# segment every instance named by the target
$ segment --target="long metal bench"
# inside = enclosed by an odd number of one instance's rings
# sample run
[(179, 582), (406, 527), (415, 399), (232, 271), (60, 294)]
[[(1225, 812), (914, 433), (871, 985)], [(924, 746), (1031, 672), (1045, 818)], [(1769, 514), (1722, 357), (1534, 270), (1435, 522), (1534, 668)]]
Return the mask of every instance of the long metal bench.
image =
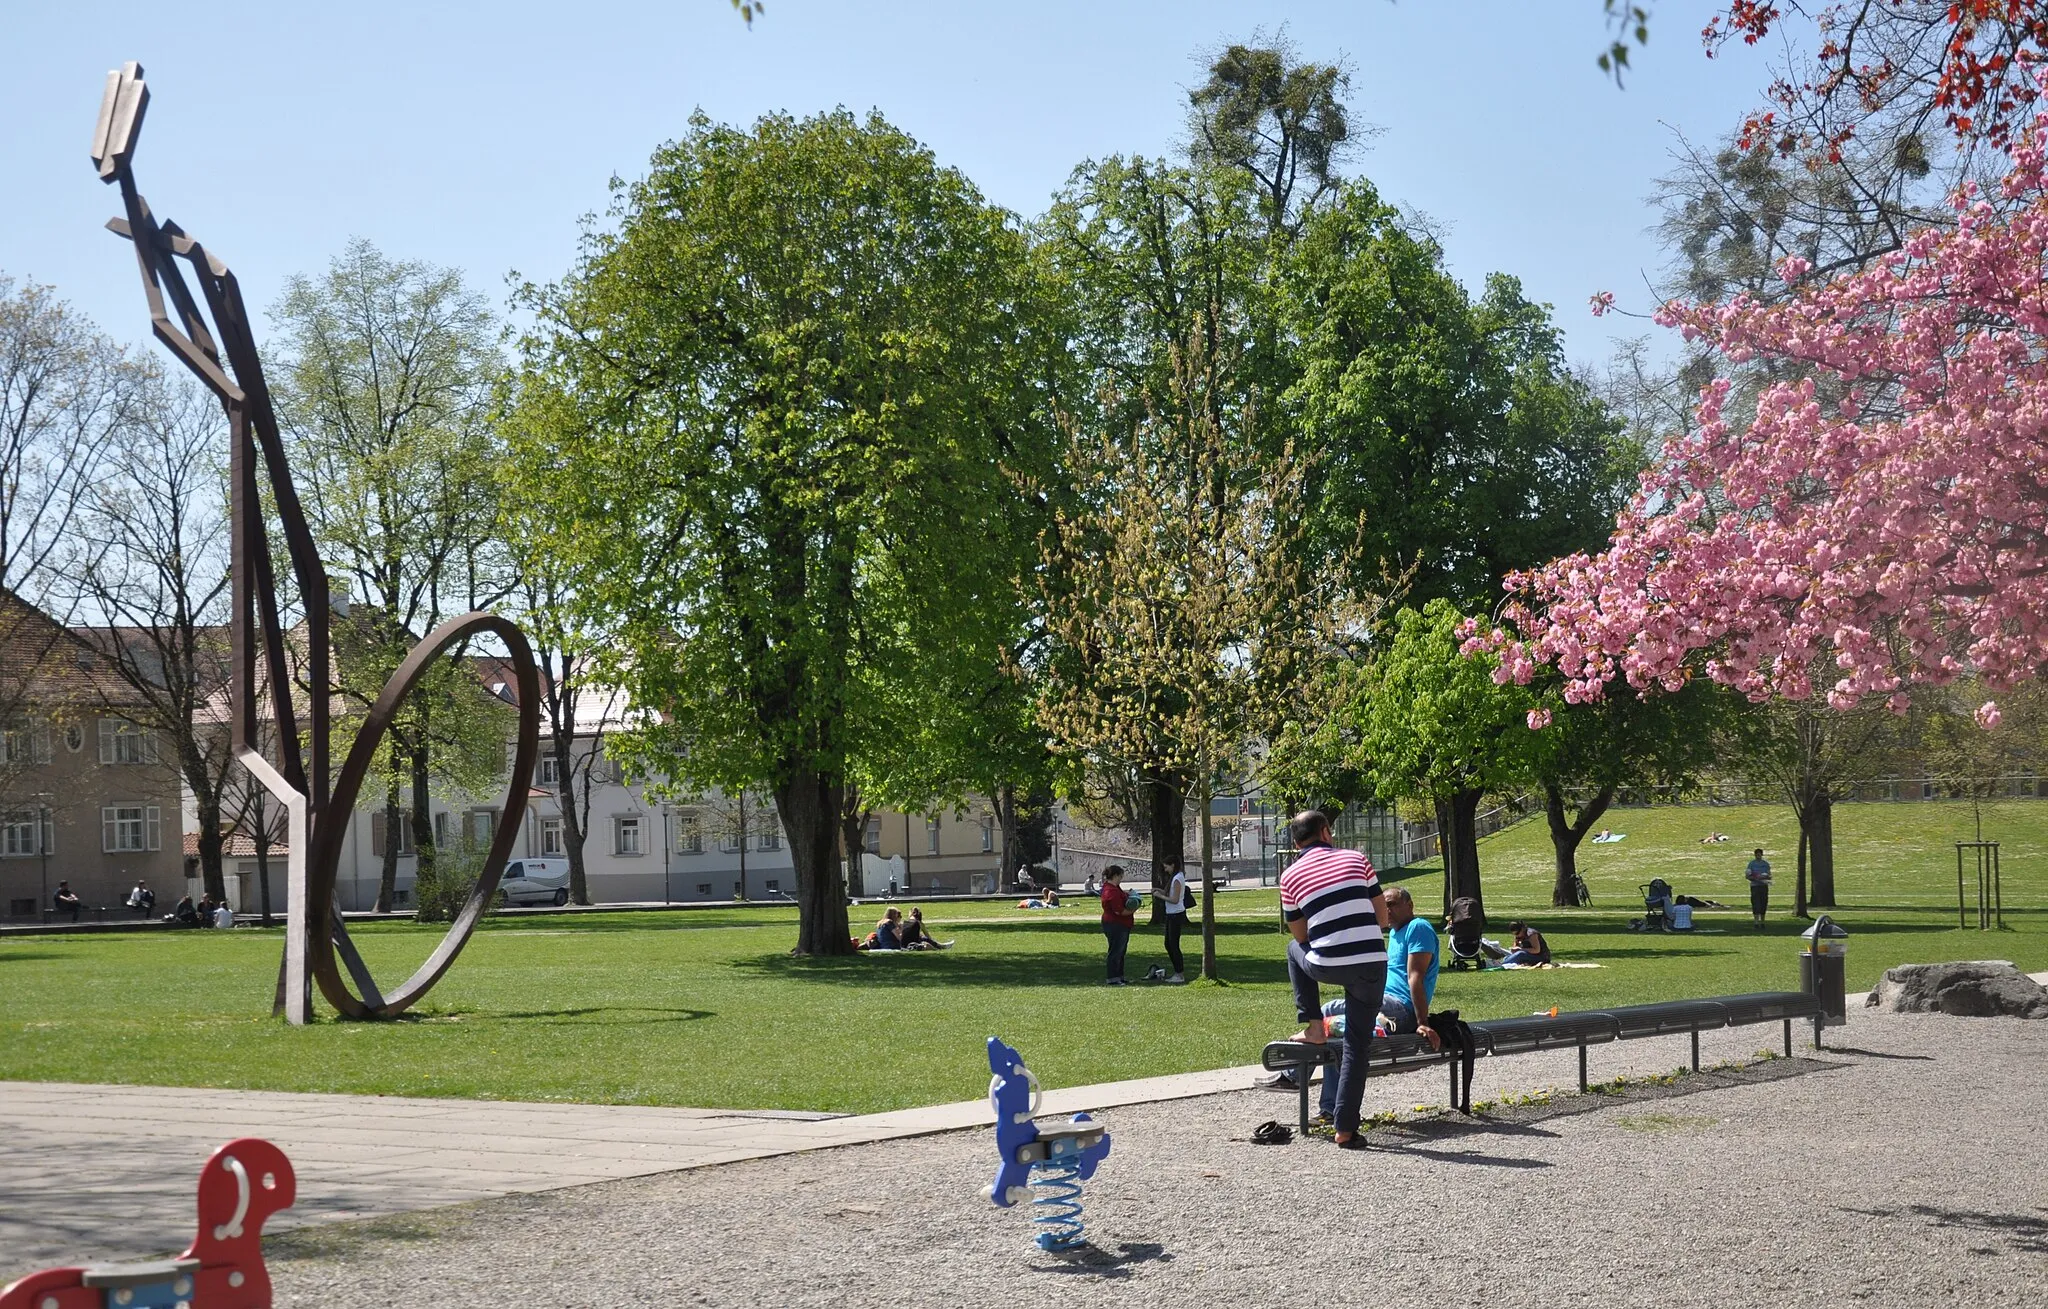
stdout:
[[(1375, 1037), (1368, 1048), (1366, 1074), (1428, 1065), (1449, 1064), (1451, 1107), (1470, 1114), (1473, 1060), (1568, 1047), (1577, 1048), (1580, 1091), (1588, 1090), (1587, 1050), (1591, 1045), (1683, 1033), (1690, 1036), (1692, 1071), (1700, 1070), (1699, 1037), (1701, 1031), (1782, 1022), (1785, 1056), (1792, 1054), (1792, 1026), (1795, 1021), (1812, 1021), (1815, 1047), (1821, 1047), (1824, 1014), (1819, 997), (1805, 992), (1767, 992), (1474, 1022), (1466, 1025), (1471, 1044), (1462, 1047), (1446, 1039), (1443, 1049), (1432, 1049), (1425, 1038), (1413, 1034)], [(1342, 1041), (1334, 1039), (1323, 1043), (1279, 1041), (1265, 1045), (1261, 1062), (1268, 1071), (1291, 1073), (1298, 1088), (1300, 1130), (1309, 1130), (1309, 1084), (1317, 1067), (1332, 1077), (1341, 1058)]]

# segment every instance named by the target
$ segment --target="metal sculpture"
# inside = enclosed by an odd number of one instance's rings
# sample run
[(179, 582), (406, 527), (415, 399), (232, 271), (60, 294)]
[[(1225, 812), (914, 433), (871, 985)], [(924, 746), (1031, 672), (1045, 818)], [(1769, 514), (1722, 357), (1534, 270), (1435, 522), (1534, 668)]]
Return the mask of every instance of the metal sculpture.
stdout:
[[(119, 186), (127, 215), (107, 226), (133, 243), (156, 337), (219, 398), (229, 422), (231, 443), (232, 621), (231, 743), (236, 757), (287, 810), (289, 912), (280, 1005), (291, 1024), (310, 1020), (312, 983), (340, 1013), (353, 1018), (392, 1018), (419, 1000), (452, 964), (494, 896), (522, 822), (538, 746), (538, 675), (531, 649), (516, 624), (478, 611), (442, 623), (411, 651), (370, 708), (338, 776), (330, 777), (330, 601), (328, 580), (296, 493), (238, 283), (225, 264), (169, 220), (157, 221), (133, 182), (132, 157), (150, 97), (140, 66), (133, 61), (108, 75), (90, 155), (103, 182)], [(435, 659), (458, 642), (486, 631), (502, 639), (514, 668), (520, 722), (514, 763), (500, 822), (475, 889), (438, 948), (404, 984), (388, 996), (380, 991), (335, 910), (336, 874), (345, 830), (360, 787), (405, 695), (430, 670)], [(258, 477), (260, 460), (303, 611), (306, 721), (302, 732)], [(264, 755), (259, 686), (267, 693), (279, 763)], [(195, 298), (177, 264), (189, 264), (204, 304)], [(344, 962), (356, 991), (341, 977)]]
[(1041, 1097), (1039, 1084), (1016, 1050), (992, 1035), (986, 1045), (992, 1075), (988, 1097), (996, 1115), (996, 1141), (1001, 1162), (995, 1180), (982, 1193), (999, 1207), (1012, 1207), (1029, 1199), (1035, 1209), (1034, 1222), (1041, 1226), (1035, 1244), (1051, 1253), (1075, 1249), (1085, 1242), (1081, 1182), (1092, 1177), (1111, 1147), (1110, 1135), (1084, 1112), (1063, 1123), (1037, 1123), (1033, 1118)]
[(217, 1149), (201, 1171), (197, 1192), (198, 1230), (193, 1243), (177, 1258), (137, 1264), (55, 1268), (34, 1273), (0, 1289), (0, 1309), (220, 1309), (271, 1309), (272, 1289), (260, 1246), (265, 1220), (295, 1203), (295, 1173), (281, 1149), (260, 1138), (239, 1138)]

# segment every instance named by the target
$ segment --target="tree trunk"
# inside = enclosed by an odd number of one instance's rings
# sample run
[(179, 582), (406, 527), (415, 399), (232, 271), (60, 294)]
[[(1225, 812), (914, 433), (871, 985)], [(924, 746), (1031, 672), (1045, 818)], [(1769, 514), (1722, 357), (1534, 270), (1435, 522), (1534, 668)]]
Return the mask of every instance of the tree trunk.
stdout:
[(795, 954), (824, 956), (853, 954), (842, 871), (836, 854), (843, 795), (839, 781), (816, 770), (801, 767), (787, 770), (788, 780), (777, 788), (776, 797), (791, 846), (791, 853), (798, 886), (800, 924)]
[(857, 787), (849, 785), (844, 788), (838, 820), (840, 829), (840, 843), (845, 855), (843, 867), (849, 893), (857, 896), (865, 894), (864, 865), (866, 827), (871, 813), (861, 807), (860, 793)]
[(1567, 821), (1565, 798), (1560, 787), (1545, 783), (1546, 811), (1554, 850), (1555, 872), (1552, 907), (1577, 907), (1576, 882), (1576, 852), (1593, 824), (1602, 816), (1611, 803), (1614, 793), (1613, 787), (1603, 787), (1580, 811), (1576, 821)]
[(568, 733), (556, 732), (551, 744), (557, 767), (557, 797), (562, 819), (564, 852), (569, 866), (569, 888), (572, 902), (578, 905), (589, 905), (589, 899), (585, 853), (585, 836), (576, 809), (573, 764), (573, 731)]
[(226, 895), (223, 862), (223, 842), (221, 834), (219, 805), (216, 798), (210, 805), (202, 800), (199, 805), (197, 817), (198, 825), (197, 844), (203, 882), (207, 892), (218, 902), (223, 901)]
[(1442, 866), (1442, 918), (1447, 920), (1450, 916), (1456, 882), (1455, 855), (1451, 834), (1453, 823), (1450, 801), (1445, 796), (1435, 796), (1432, 800), (1436, 823), (1440, 862)]
[(1808, 916), (1808, 879), (1810, 843), (1804, 822), (1802, 821), (1797, 846), (1794, 916), (1803, 919)]
[(1023, 864), (1015, 785), (1006, 783), (997, 788), (995, 798), (996, 816), (1000, 831), (1000, 850), (997, 889), (1013, 884), (1021, 875)]
[(255, 813), (253, 840), (256, 853), (262, 926), (269, 927), (274, 925), (269, 876), (269, 856), (271, 848), (270, 830), (264, 793), (259, 790), (255, 793), (253, 805)]
[(1440, 833), (1440, 844), (1446, 848), (1446, 882), (1448, 899), (1453, 900), (1467, 896), (1479, 900), (1482, 914), (1484, 910), (1476, 842), (1476, 812), (1483, 795), (1480, 790), (1469, 790), (1453, 793), (1446, 806), (1451, 822), (1449, 830)]
[(1202, 976), (1209, 980), (1217, 980), (1215, 929), (1213, 905), (1214, 892), (1213, 863), (1213, 838), (1212, 825), (1208, 820), (1212, 799), (1209, 786), (1204, 785), (1201, 797), (1201, 810), (1200, 849), (1202, 884)]
[(1164, 871), (1184, 859), (1186, 794), (1185, 784), (1177, 777), (1163, 773), (1147, 779), (1146, 785), (1151, 801), (1151, 850), (1152, 912), (1149, 921), (1156, 924), (1163, 921), (1164, 907), (1159, 892), (1163, 886), (1161, 878)]
[(413, 754), (411, 762), (411, 780), (414, 838), (416, 858), (415, 905), (419, 905), (420, 889), (435, 876), (435, 842), (431, 809), (430, 753), (428, 747), (423, 740)]
[(744, 899), (747, 880), (747, 866), (746, 861), (749, 833), (746, 803), (746, 789), (742, 787), (738, 797), (738, 833), (737, 837), (738, 869), (738, 885)]
[(1809, 835), (1811, 873), (1809, 907), (1832, 908), (1836, 906), (1832, 835), (1832, 796), (1825, 788), (1814, 796), (1805, 828)]
[[(403, 813), (400, 807), (400, 783), (398, 775), (394, 772), (387, 775), (387, 790), (385, 800), (385, 837), (378, 892), (374, 908), (379, 913), (390, 912), (395, 898), (395, 885), (400, 838), (403, 828)], [(291, 912), (304, 912), (301, 907), (292, 907)]]

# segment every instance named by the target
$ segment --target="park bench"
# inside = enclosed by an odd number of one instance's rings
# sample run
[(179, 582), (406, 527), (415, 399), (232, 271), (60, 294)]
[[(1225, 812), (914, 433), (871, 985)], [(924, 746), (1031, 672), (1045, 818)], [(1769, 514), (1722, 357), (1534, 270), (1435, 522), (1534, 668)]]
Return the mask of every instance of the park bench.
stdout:
[[(1470, 1114), (1472, 1065), (1476, 1059), (1576, 1046), (1581, 1092), (1588, 1090), (1587, 1051), (1591, 1045), (1684, 1033), (1690, 1036), (1692, 1070), (1699, 1071), (1699, 1034), (1703, 1031), (1782, 1022), (1786, 1057), (1792, 1054), (1792, 1023), (1811, 1020), (1817, 1049), (1821, 1043), (1824, 1010), (1820, 998), (1807, 992), (1764, 992), (1492, 1020), (1467, 1024), (1470, 1043), (1459, 1047), (1447, 1038), (1441, 1050), (1432, 1049), (1426, 1038), (1414, 1034), (1374, 1037), (1368, 1051), (1366, 1075), (1438, 1064), (1449, 1065), (1451, 1107)], [(1290, 1073), (1298, 1089), (1301, 1131), (1309, 1130), (1309, 1083), (1317, 1067), (1334, 1077), (1343, 1042), (1334, 1038), (1322, 1044), (1280, 1040), (1265, 1045), (1261, 1062), (1268, 1071)]]

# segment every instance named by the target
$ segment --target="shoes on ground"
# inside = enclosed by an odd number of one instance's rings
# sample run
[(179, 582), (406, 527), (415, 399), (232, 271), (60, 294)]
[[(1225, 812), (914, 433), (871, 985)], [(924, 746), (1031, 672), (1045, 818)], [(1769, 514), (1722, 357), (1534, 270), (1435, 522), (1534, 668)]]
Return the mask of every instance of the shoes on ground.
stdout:
[(1290, 1072), (1280, 1072), (1254, 1079), (1255, 1085), (1263, 1089), (1292, 1092), (1299, 1089), (1298, 1084)]
[(1349, 1139), (1336, 1143), (1338, 1149), (1353, 1150), (1366, 1150), (1370, 1148), (1365, 1135), (1362, 1131), (1353, 1134)]
[(1123, 986), (1127, 984), (1124, 978), (1111, 978), (1106, 981), (1105, 985), (1110, 986)]
[(1179, 973), (1174, 973), (1168, 980), (1169, 984), (1176, 985), (1185, 985), (1185, 979), (1183, 975)]

